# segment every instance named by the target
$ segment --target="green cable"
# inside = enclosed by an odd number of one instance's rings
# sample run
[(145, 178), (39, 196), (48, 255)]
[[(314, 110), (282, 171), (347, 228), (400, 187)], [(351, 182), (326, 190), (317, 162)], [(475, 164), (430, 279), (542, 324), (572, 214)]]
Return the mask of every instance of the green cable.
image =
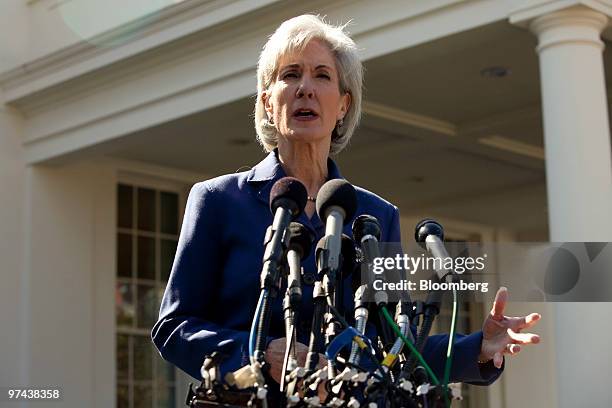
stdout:
[(416, 349), (412, 343), (402, 334), (399, 328), (390, 315), (387, 309), (383, 305), (382, 311), (385, 318), (394, 331), (403, 341), (409, 348), (423, 366), (429, 375), (432, 380), (436, 385), (440, 385), (439, 381), (429, 366), (425, 361), (420, 353)]
[(450, 407), (450, 402), (448, 396), (448, 384), (450, 379), (450, 375), (452, 362), (452, 351), (454, 343), (454, 339), (456, 326), (457, 310), (457, 296), (456, 291), (457, 290), (453, 289), (453, 309), (451, 323), (451, 329), (449, 335), (449, 341), (447, 351), (444, 374), (443, 382), (446, 405)]

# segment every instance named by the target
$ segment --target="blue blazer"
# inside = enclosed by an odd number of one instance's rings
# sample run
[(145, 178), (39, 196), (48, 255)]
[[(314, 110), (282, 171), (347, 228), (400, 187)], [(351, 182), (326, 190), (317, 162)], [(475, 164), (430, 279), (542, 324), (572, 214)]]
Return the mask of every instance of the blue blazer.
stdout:
[[(232, 371), (248, 363), (248, 345), (249, 331), (259, 295), (264, 235), (273, 218), (269, 208), (269, 196), (272, 185), (279, 179), (286, 176), (277, 157), (278, 152), (274, 151), (249, 171), (217, 177), (194, 185), (188, 199), (174, 263), (162, 301), (158, 320), (152, 330), (152, 339), (163, 358), (174, 364), (196, 379), (201, 379), (200, 370), (204, 356), (213, 352), (220, 341), (227, 339), (235, 340), (228, 360), (221, 367), (223, 372)], [(477, 364), (482, 338), (482, 331), (467, 336), (457, 335), (451, 377), (451, 381), (487, 385), (495, 381), (503, 369), (496, 369), (491, 363)], [(400, 242), (399, 212), (397, 207), (365, 189), (355, 186), (358, 200), (356, 215), (367, 214), (375, 216), (380, 222), (382, 230), (381, 242)], [(443, 375), (448, 335), (436, 335), (428, 338), (423, 356), (440, 379)], [(303, 284), (303, 298), (297, 339), (307, 345), (312, 313), (312, 285)], [(269, 334), (271, 339), (285, 336), (281, 294), (274, 302)], [(298, 220), (314, 234), (317, 242), (324, 234), (324, 224), (315, 213), (310, 219), (303, 213)], [(350, 279), (346, 279), (344, 289), (348, 295), (344, 297), (347, 310), (352, 310), (353, 303)], [(316, 273), (314, 253), (303, 262), (304, 274)], [(328, 159), (328, 179), (342, 178), (335, 163)], [(344, 233), (352, 237), (350, 223), (344, 227)]]

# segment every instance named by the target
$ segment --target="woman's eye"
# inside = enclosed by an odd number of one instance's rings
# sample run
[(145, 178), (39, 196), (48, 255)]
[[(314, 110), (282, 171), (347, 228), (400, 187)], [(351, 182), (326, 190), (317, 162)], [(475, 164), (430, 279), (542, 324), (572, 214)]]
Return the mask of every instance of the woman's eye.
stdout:
[(320, 78), (329, 79), (327, 80), (331, 79), (330, 75), (329, 75), (325, 73), (320, 73), (319, 76)]
[(283, 78), (297, 78), (298, 76), (297, 72), (291, 71), (286, 73), (283, 76)]

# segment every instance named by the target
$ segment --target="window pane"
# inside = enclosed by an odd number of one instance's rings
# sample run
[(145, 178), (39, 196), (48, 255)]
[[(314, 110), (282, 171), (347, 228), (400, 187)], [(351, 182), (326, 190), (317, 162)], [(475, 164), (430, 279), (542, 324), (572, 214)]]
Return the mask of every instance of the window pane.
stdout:
[(138, 229), (148, 231), (155, 231), (156, 227), (155, 218), (156, 220), (155, 190), (138, 188)]
[(135, 335), (137, 336), (133, 336), (134, 344), (134, 380), (152, 380), (152, 352), (153, 344), (148, 336)]
[(155, 239), (153, 238), (140, 236), (138, 239), (138, 260), (137, 277), (143, 279), (155, 279)]
[(127, 385), (118, 385), (117, 388), (117, 408), (129, 408), (129, 390)]
[(172, 267), (177, 245), (176, 237), (180, 231), (179, 214), (179, 193), (122, 184), (117, 185), (117, 227), (129, 230), (117, 231), (117, 247), (116, 322), (118, 327), (129, 328), (130, 334), (120, 329), (116, 336), (116, 351), (117, 407), (131, 408), (175, 407), (176, 389), (175, 367), (162, 358), (147, 334), (156, 321), (163, 292)]
[(119, 184), (118, 186), (117, 197), (118, 201), (117, 212), (118, 217), (117, 221), (117, 225), (122, 228), (132, 228), (133, 200), (133, 190), (131, 186)]
[(161, 206), (161, 222), (160, 229), (162, 233), (173, 234), (178, 234), (178, 194), (174, 193), (165, 192), (161, 192), (160, 196)]
[(177, 244), (177, 240), (171, 240), (161, 239), (160, 244), (161, 258), (160, 265), (161, 281), (167, 282), (171, 271), (176, 250)]
[(135, 311), (132, 285), (130, 284), (118, 282), (116, 288), (116, 321), (118, 326), (132, 326), (134, 322)]
[(173, 387), (159, 387), (158, 390), (158, 408), (175, 408), (175, 396)]
[(129, 374), (129, 348), (128, 339), (129, 339), (127, 335), (117, 335), (116, 354), (117, 352), (117, 379), (127, 379)]
[(139, 385), (134, 387), (134, 408), (152, 408), (152, 386), (147, 386)]
[(137, 305), (138, 315), (137, 317), (138, 327), (142, 328), (151, 329), (156, 322), (159, 310), (159, 306), (156, 291), (154, 285), (138, 285), (138, 298)]
[(117, 237), (117, 276), (124, 277), (132, 277), (132, 236), (128, 234), (119, 233)]

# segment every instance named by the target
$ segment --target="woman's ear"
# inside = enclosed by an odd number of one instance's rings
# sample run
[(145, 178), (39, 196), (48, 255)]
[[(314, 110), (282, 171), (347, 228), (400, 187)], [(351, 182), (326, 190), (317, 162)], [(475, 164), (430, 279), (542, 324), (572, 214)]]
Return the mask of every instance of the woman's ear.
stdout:
[(352, 100), (350, 92), (347, 92), (342, 95), (341, 102), (340, 111), (340, 115), (341, 116), (336, 119), (339, 120), (344, 119), (350, 107)]
[(270, 95), (268, 91), (264, 91), (261, 93), (261, 97), (264, 107), (264, 108), (267, 113), (269, 118), (273, 116), (273, 108), (271, 103), (270, 102)]

